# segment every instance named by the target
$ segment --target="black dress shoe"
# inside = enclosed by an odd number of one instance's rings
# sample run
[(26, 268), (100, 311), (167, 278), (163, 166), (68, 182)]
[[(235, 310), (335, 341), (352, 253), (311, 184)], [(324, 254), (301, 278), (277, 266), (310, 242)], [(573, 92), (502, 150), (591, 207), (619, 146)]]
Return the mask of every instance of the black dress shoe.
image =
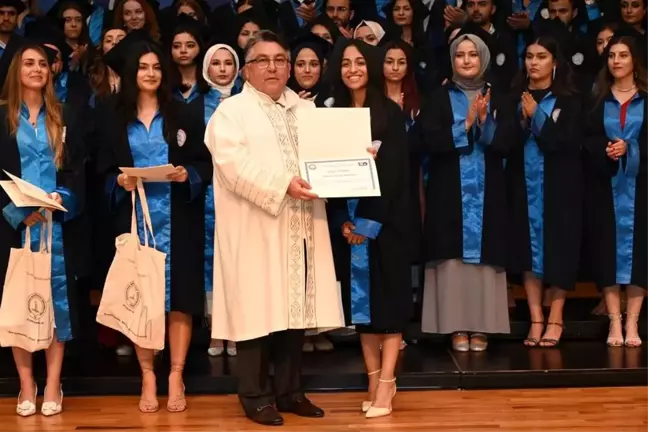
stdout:
[(283, 425), (284, 421), (282, 417), (273, 406), (267, 405), (258, 408), (250, 412), (246, 412), (246, 416), (251, 420), (259, 424), (267, 426), (278, 426)]
[(324, 416), (324, 411), (320, 408), (316, 406), (309, 400), (303, 396), (296, 399), (291, 403), (287, 405), (282, 405), (278, 404), (278, 408), (279, 412), (293, 413), (294, 414), (302, 417), (319, 418)]

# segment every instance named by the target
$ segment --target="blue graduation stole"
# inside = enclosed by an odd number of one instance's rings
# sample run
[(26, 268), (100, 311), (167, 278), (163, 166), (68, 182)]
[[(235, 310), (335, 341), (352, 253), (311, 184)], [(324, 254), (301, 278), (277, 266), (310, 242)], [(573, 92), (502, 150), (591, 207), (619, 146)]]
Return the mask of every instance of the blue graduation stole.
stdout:
[(67, 85), (69, 75), (67, 71), (64, 71), (56, 78), (54, 83), (55, 93), (58, 99), (61, 103), (65, 103), (67, 99), (68, 90)]
[[(351, 245), (351, 265), (350, 278), (351, 306), (352, 324), (369, 324), (371, 320), (370, 317), (370, 279), (369, 260), (368, 239), (360, 245)], [(349, 218), (353, 221), (359, 200), (357, 199), (348, 199), (347, 204)]]
[(475, 137), (475, 144), (472, 148), (469, 146), (468, 133), (465, 128), (466, 115), (469, 108), (469, 101), (464, 92), (456, 88), (448, 88), (453, 116), (452, 132), (455, 148), (459, 151), (460, 179), (462, 198), (462, 212), (463, 262), (471, 264), (479, 264), (481, 260), (484, 202), (485, 180), (485, 163), (484, 146), (491, 143), (494, 133), (495, 123), (493, 118), (490, 114), (490, 104), (488, 108), (489, 115), (486, 123), (479, 129), (476, 121), (471, 130)]
[(626, 157), (619, 160), (617, 173), (611, 180), (615, 215), (616, 247), (616, 284), (629, 284), (631, 281), (633, 261), (634, 220), (635, 208), (636, 180), (639, 170), (639, 146), (638, 142), (644, 117), (645, 101), (637, 93), (629, 103), (626, 114), (625, 126), (622, 130), (620, 121), (621, 107), (617, 99), (607, 99), (604, 105), (604, 127), (608, 138), (612, 141), (619, 139), (625, 140), (627, 147)]
[[(530, 237), (531, 255), (531, 271), (539, 277), (543, 276), (544, 251), (544, 156), (538, 145), (536, 137), (540, 135), (545, 122), (552, 114), (557, 99), (550, 91), (538, 104), (531, 122), (531, 130), (524, 146), (524, 167)], [(517, 109), (521, 111), (520, 104)]]

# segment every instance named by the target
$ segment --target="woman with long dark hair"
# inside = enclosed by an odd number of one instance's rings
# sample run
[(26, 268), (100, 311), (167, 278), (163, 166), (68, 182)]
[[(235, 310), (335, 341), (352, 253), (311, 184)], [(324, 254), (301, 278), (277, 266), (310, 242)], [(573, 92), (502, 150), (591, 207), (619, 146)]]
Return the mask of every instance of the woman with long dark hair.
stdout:
[[(610, 322), (607, 344), (613, 347), (621, 346), (638, 347), (642, 342), (638, 333), (638, 320), (647, 285), (646, 266), (648, 259), (645, 240), (647, 233), (646, 195), (647, 119), (646, 103), (648, 87), (643, 51), (635, 38), (627, 36), (613, 36), (606, 49), (607, 65), (601, 70), (585, 125), (585, 171), (586, 177), (585, 198), (587, 243), (590, 247), (591, 271), (597, 286), (603, 290)], [(620, 297), (620, 286), (625, 286), (627, 298), (625, 332), (623, 339)]]
[[(403, 331), (413, 313), (408, 247), (409, 187), (409, 174), (408, 169), (409, 153), (403, 115), (398, 105), (385, 97), (381, 61), (381, 51), (359, 40), (345, 40), (338, 43), (330, 60), (328, 81), (333, 88), (334, 107), (368, 107), (371, 114), (371, 139), (380, 142), (376, 165), (381, 186), (381, 197), (329, 201), (329, 217), (339, 222), (337, 229), (331, 231), (331, 236), (343, 236), (348, 246), (335, 249), (336, 271), (342, 284), (342, 295), (347, 323), (355, 325), (360, 334), (364, 360), (369, 377), (369, 393), (362, 407), (368, 418), (385, 416), (391, 414), (393, 398), (396, 392), (395, 373)], [(364, 293), (359, 302), (357, 295), (351, 296), (352, 285)], [(351, 271), (353, 265), (368, 275), (363, 280), (357, 271)]]
[[(98, 135), (102, 140), (102, 150), (99, 160), (99, 170), (107, 176), (107, 189), (116, 235), (130, 231), (131, 201), (124, 197), (136, 188), (137, 179), (118, 172), (120, 167), (128, 166), (143, 167), (172, 164), (176, 167), (168, 183), (145, 183), (145, 189), (150, 209), (156, 248), (166, 254), (165, 308), (168, 313), (168, 334), (171, 356), (167, 410), (173, 413), (186, 410), (183, 370), (192, 333), (192, 315), (202, 316), (204, 312), (204, 204), (205, 190), (211, 178), (212, 168), (210, 157), (200, 133), (203, 127), (203, 119), (187, 116), (172, 96), (164, 56), (160, 48), (150, 40), (135, 40), (133, 31), (104, 56), (106, 64), (121, 75), (121, 90), (116, 107), (101, 124)], [(141, 412), (155, 412), (158, 408), (153, 360), (155, 352), (135, 346), (142, 373), (142, 395), (139, 406)], [(141, 214), (138, 210), (138, 226), (143, 237)]]
[[(66, 208), (67, 212), (44, 210), (53, 212), (51, 284), (55, 327), (54, 339), (45, 354), (47, 366), (47, 379), (41, 413), (47, 417), (62, 412), (63, 396), (61, 374), (64, 357), (64, 344), (75, 336), (79, 329), (76, 289), (76, 276), (82, 274), (82, 258), (86, 252), (86, 234), (78, 217), (84, 206), (83, 161), (83, 126), (64, 118), (62, 106), (55, 95), (48, 57), (43, 46), (28, 43), (19, 50), (11, 62), (0, 105), (0, 171), (5, 170), (41, 188)], [(41, 208), (17, 208), (4, 192), (0, 190), (0, 206), (4, 217), (0, 218), (0, 277), (4, 280), (11, 248), (18, 248), (25, 241), (25, 227), (31, 228), (31, 244), (26, 246), (37, 250), (45, 216)], [(17, 414), (24, 417), (36, 414), (37, 387), (33, 375), (32, 354), (14, 346), (13, 353), (19, 376), (21, 389), (16, 409)], [(0, 174), (4, 181), (6, 175)]]
[(203, 26), (191, 17), (183, 14), (178, 17), (177, 22), (170, 39), (170, 56), (172, 63), (169, 73), (173, 97), (182, 102), (189, 103), (199, 95), (209, 92), (209, 87), (203, 76), (201, 67), (203, 63), (204, 45), (201, 33)]
[(66, 42), (72, 51), (69, 61), (69, 68), (74, 71), (79, 70), (84, 74), (87, 72), (92, 56), (92, 44), (90, 40), (87, 19), (90, 14), (90, 5), (81, 3), (73, 0), (64, 0), (60, 5), (56, 5), (57, 9), (56, 19), (64, 33)]
[(93, 95), (91, 99), (91, 105), (95, 104), (96, 99), (102, 99), (112, 94), (119, 92), (120, 86), (120, 78), (118, 74), (105, 64), (103, 60), (104, 56), (117, 44), (126, 36), (126, 31), (121, 28), (109, 28), (104, 31), (101, 40), (101, 44), (93, 62), (89, 72), (90, 84), (93, 91)]
[(506, 275), (506, 194), (503, 161), (510, 147), (510, 111), (508, 99), (490, 88), (484, 79), (490, 65), (490, 51), (484, 40), (472, 33), (460, 33), (449, 46), (453, 72), (452, 79), (431, 96), (429, 104), (422, 109), (417, 122), (422, 132), (420, 151), (429, 156), (429, 182), (427, 186), (424, 228), (425, 287), (422, 318), (422, 331), (430, 333), (451, 334), (454, 351), (483, 351), (487, 349), (488, 333), (509, 333)]
[(314, 101), (323, 90), (323, 81), (324, 69), (327, 55), (332, 47), (332, 45), (324, 39), (312, 33), (309, 33), (299, 38), (295, 39), (291, 45), (291, 75), (288, 82), (288, 87), (297, 93), (301, 98)]
[(646, 32), (647, 6), (647, 0), (620, 0), (619, 5), (621, 12), (621, 18), (624, 23), (630, 26), (640, 34), (645, 36)]
[[(535, 39), (525, 50), (524, 69), (519, 78), (517, 88), (519, 99), (516, 120), (515, 147), (507, 161), (509, 190), (510, 226), (509, 273), (521, 278), (525, 287), (532, 322), (528, 337), (524, 342), (527, 347), (555, 347), (559, 343), (563, 327), (563, 310), (566, 290), (574, 290), (577, 279), (582, 235), (582, 176), (580, 147), (581, 139), (581, 98), (574, 94), (569, 64), (563, 57), (557, 40), (551, 35), (544, 35)], [(550, 310), (546, 328), (542, 302), (543, 286), (550, 290)]]

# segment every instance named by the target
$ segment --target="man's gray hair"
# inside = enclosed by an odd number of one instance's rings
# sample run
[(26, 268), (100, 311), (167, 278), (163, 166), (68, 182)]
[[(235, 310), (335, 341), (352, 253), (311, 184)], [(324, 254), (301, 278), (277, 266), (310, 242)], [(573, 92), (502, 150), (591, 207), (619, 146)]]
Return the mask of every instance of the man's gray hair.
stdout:
[(290, 50), (287, 44), (283, 40), (282, 38), (275, 33), (269, 30), (261, 30), (249, 39), (245, 47), (245, 58), (246, 62), (251, 59), (249, 58), (252, 50), (255, 45), (261, 42), (266, 42), (275, 43), (279, 45), (287, 54), (290, 58)]

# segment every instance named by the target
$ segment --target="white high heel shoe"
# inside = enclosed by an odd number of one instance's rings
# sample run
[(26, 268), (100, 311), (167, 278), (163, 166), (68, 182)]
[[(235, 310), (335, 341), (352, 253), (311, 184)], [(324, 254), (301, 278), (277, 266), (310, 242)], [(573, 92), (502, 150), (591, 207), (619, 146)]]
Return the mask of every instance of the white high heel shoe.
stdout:
[(38, 389), (37, 385), (35, 383), (34, 397), (33, 401), (27, 400), (20, 402), (21, 395), (22, 393), (22, 389), (19, 393), (17, 401), (16, 412), (19, 416), (26, 417), (36, 414), (36, 401), (37, 397)]
[[(390, 406), (387, 408), (376, 407), (372, 405), (366, 413), (366, 417), (367, 419), (371, 418), (375, 418), (387, 416), (391, 415), (392, 411), (392, 405), (390, 400)], [(380, 382), (387, 383), (394, 383), (394, 388), (392, 398), (395, 397), (397, 390), (395, 382), (396, 378), (388, 380), (379, 379)]]
[[(373, 402), (371, 401), (363, 401), (362, 404), (362, 412), (365, 413), (369, 410)], [(378, 370), (368, 373), (367, 376), (371, 376), (377, 374), (381, 372), (381, 369), (378, 369)]]
[[(52, 401), (44, 401), (41, 408), (41, 414), (48, 417), (56, 415), (61, 413), (63, 408), (63, 396), (62, 385), (60, 391), (60, 402)], [(46, 387), (45, 390), (46, 393)]]

